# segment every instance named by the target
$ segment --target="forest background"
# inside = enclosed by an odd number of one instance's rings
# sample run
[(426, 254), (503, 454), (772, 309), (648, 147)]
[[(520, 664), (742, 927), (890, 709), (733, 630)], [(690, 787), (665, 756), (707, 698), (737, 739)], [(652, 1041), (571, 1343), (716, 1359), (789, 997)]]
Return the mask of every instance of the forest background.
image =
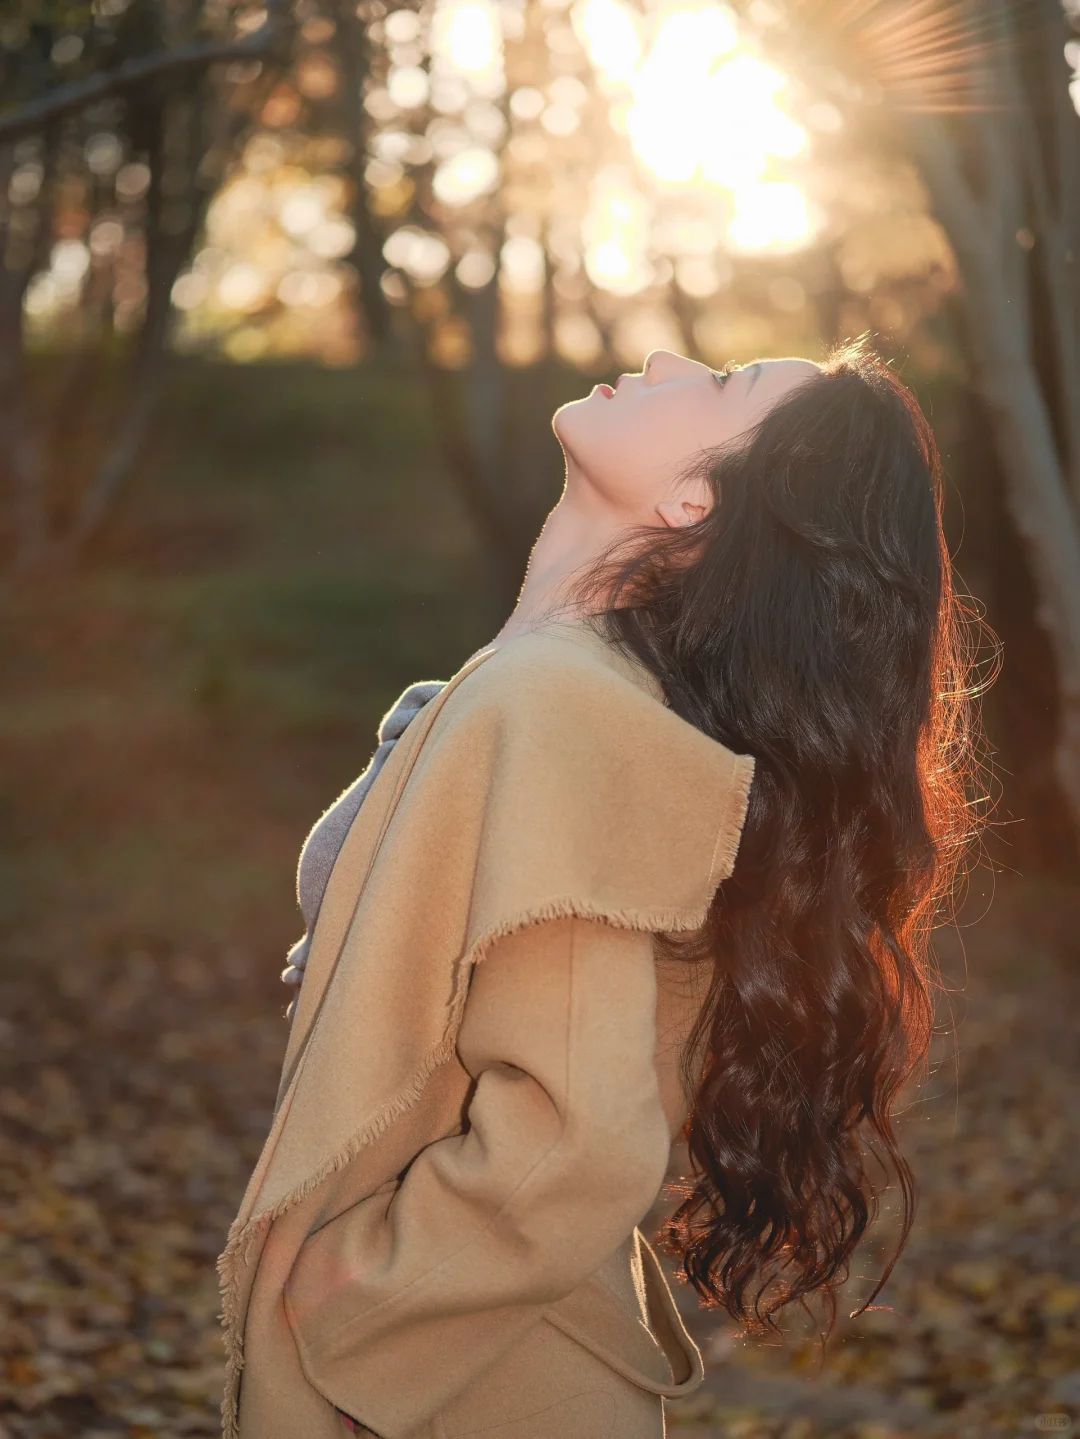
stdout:
[(873, 1313), (846, 1320), (889, 1254), (896, 1213), (888, 1206), (854, 1271), (824, 1360), (797, 1318), (782, 1345), (746, 1341), (679, 1291), (710, 1368), (704, 1391), (669, 1414), (674, 1431), (745, 1439), (1069, 1433), (1080, 1416), (1080, 1108), (1077, 1104), (1080, 733), (1080, 40), (1077, 10), (1053, 0), (738, 0), (424, 0), (399, 7), (381, 0), (9, 0), (0, 13), (0, 936), (0, 1436), (166, 1436), (214, 1433), (222, 1370), (213, 1262), (265, 1132), (285, 1037), (279, 969), (301, 927), (292, 889), (296, 855), (313, 818), (369, 761), (377, 720), (408, 682), (448, 676), (503, 623), (562, 472), (549, 420), (555, 406), (666, 346), (718, 366), (774, 354), (821, 356), (834, 341), (866, 333), (921, 398), (945, 456), (949, 538), (967, 589), (1002, 641), (1001, 675), (986, 697), (987, 781), (995, 819), (957, 927), (942, 934), (943, 996), (932, 1071), (904, 1111), (904, 1137), (924, 1193), (913, 1238)]

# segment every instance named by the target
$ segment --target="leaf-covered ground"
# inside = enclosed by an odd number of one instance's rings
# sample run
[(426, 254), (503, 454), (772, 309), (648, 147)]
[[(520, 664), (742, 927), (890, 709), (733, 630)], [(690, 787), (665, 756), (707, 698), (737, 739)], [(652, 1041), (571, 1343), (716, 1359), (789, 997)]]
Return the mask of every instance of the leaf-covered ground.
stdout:
[(214, 1260), (266, 1128), (282, 1029), (250, 973), (231, 967), (225, 955), (213, 966), (186, 956), (133, 952), (119, 957), (94, 983), (75, 965), (55, 975), (19, 973), (4, 984), (4, 1069), (0, 1099), (4, 1228), (2, 1258), (4, 1378), (0, 1410), (10, 1435), (146, 1436), (216, 1433), (222, 1369)]

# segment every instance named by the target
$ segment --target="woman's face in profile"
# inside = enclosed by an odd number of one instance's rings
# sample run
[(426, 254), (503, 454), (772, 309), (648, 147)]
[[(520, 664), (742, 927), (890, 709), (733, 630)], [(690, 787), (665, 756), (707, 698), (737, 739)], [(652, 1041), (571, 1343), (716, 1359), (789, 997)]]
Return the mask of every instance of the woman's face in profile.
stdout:
[(621, 375), (616, 387), (597, 385), (586, 398), (562, 406), (553, 417), (553, 429), (568, 459), (568, 478), (580, 478), (594, 488), (608, 505), (655, 524), (655, 506), (673, 496), (673, 483), (693, 454), (721, 446), (758, 422), (773, 404), (796, 385), (820, 371), (814, 362), (803, 359), (760, 360), (724, 375), (698, 362), (664, 350), (650, 352), (641, 373)]

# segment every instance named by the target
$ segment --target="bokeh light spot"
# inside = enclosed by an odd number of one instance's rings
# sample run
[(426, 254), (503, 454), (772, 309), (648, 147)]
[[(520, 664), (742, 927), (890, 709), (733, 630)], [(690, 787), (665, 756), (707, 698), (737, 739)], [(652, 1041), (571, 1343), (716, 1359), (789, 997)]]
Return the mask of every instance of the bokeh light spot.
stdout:
[(461, 151), (439, 165), (432, 178), (432, 189), (437, 199), (450, 206), (463, 206), (494, 189), (499, 177), (499, 165), (495, 155), (488, 148), (473, 147)]
[(806, 244), (813, 236), (813, 227), (805, 194), (799, 186), (790, 182), (767, 182), (739, 187), (734, 194), (735, 212), (728, 226), (728, 237), (735, 246), (744, 250), (793, 249)]

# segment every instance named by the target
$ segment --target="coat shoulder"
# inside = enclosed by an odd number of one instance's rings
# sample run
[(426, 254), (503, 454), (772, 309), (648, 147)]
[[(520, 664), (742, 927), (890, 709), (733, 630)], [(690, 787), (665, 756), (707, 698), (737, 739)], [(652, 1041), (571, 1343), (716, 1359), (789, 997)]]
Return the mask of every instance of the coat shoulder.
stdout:
[(640, 661), (621, 652), (580, 620), (545, 625), (489, 656), (451, 698), (462, 712), (475, 709), (576, 744), (594, 743), (611, 752), (620, 741), (638, 737), (661, 747), (654, 760), (660, 765), (671, 750), (685, 750), (702, 766), (728, 772), (733, 759), (746, 759), (686, 721), (667, 705), (660, 680)]
[(528, 771), (533, 783), (541, 776), (549, 797), (560, 790), (590, 807), (601, 806), (609, 823), (622, 818), (657, 835), (675, 829), (711, 836), (716, 841), (711, 877), (713, 884), (730, 874), (747, 808), (754, 767), (753, 757), (736, 753), (686, 721), (666, 704), (660, 682), (642, 663), (623, 654), (580, 621), (547, 625), (493, 653), (449, 695), (440, 722), (448, 740), (454, 732), (461, 746), (502, 756), (497, 771), (518, 789)]

